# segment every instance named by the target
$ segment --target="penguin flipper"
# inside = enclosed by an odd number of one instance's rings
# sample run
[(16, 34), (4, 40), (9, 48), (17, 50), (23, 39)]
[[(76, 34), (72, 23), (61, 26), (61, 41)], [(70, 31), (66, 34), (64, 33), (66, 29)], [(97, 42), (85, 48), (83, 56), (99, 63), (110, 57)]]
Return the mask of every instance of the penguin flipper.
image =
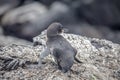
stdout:
[(79, 63), (84, 63), (82, 62), (78, 59), (76, 57), (77, 51), (74, 47), (73, 49), (75, 54), (74, 57), (75, 61)]
[(50, 50), (47, 48), (45, 48), (41, 53), (39, 57), (38, 66), (41, 66), (42, 64), (42, 59), (49, 55), (50, 54)]

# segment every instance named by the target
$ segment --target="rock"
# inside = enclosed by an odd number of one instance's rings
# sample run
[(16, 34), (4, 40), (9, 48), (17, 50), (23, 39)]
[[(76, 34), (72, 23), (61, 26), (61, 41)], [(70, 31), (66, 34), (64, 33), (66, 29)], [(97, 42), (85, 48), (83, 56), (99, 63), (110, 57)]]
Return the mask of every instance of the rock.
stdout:
[[(42, 69), (26, 67), (27, 68), (23, 68), (19, 67), (17, 70), (5, 71), (1, 71), (0, 78), (3, 79), (14, 79), (12, 80), (21, 79), (30, 79), (34, 80), (38, 79), (47, 80), (84, 80), (84, 79), (89, 80), (95, 79), (96, 80), (118, 80), (118, 77), (115, 77), (113, 75), (115, 70), (116, 72), (119, 70), (120, 64), (120, 45), (118, 44), (112, 43), (111, 41), (103, 40), (105, 39), (90, 38), (84, 37), (77, 35), (71, 34), (67, 34), (63, 33), (62, 35), (70, 42), (72, 46), (76, 48), (78, 51), (77, 56), (76, 56), (79, 60), (83, 62), (82, 64), (76, 63), (76, 61), (72, 67), (72, 70), (74, 71), (71, 71), (65, 74), (58, 70), (51, 60), (54, 58), (48, 57), (46, 63)], [(46, 31), (45, 31), (40, 34), (40, 35), (33, 38), (34, 43), (39, 43), (41, 44), (34, 47), (29, 45), (13, 45), (2, 47), (0, 51), (0, 56), (3, 57), (12, 57), (13, 59), (15, 58), (11, 56), (16, 56), (19, 60), (23, 60), (32, 62), (36, 62), (37, 61), (39, 57), (39, 53), (42, 51), (46, 44)], [(117, 76), (117, 74), (115, 75)]]
[[(36, 62), (38, 60), (38, 56), (36, 55), (39, 55), (39, 52), (36, 52), (32, 46), (28, 45), (21, 45), (13, 44), (9, 44), (11, 45), (1, 47), (2, 52), (1, 50), (0, 55), (0, 57), (5, 57), (3, 58), (7, 57), (5, 58), (11, 58), (9, 57), (15, 56), (26, 61)], [(39, 50), (43, 49), (41, 48), (43, 47), (39, 47)], [(35, 58), (32, 58), (33, 57)]]
[(47, 10), (45, 6), (39, 3), (35, 2), (34, 3), (22, 6), (23, 7), (19, 7), (15, 9), (10, 11), (7, 13), (6, 14), (3, 18), (2, 20), (2, 24), (5, 25), (13, 25), (19, 23), (20, 24), (28, 22), (33, 22), (34, 20), (35, 19), (42, 14), (44, 14)]
[[(120, 14), (119, 12), (120, 10), (117, 4), (116, 5), (116, 1), (117, 1), (119, 0), (114, 1), (106, 0), (92, 0), (92, 1), (90, 0), (91, 2), (89, 4), (85, 3), (79, 6), (77, 10), (78, 10), (79, 14), (83, 19), (92, 24), (96, 25), (100, 25), (111, 26), (117, 24), (119, 24), (120, 20)], [(90, 1), (88, 0), (86, 0), (88, 1)]]
[(33, 21), (37, 21), (35, 20), (40, 17), (42, 14), (46, 13), (47, 10), (45, 6), (39, 3), (35, 2), (34, 3), (28, 4), (14, 9), (8, 12), (3, 16), (2, 20), (2, 24), (4, 31), (5, 34), (8, 35), (16, 35), (16, 36), (24, 38), (25, 36), (25, 38), (29, 38), (30, 37), (31, 39), (31, 35), (33, 38), (33, 34), (35, 37), (36, 32), (32, 32), (34, 31), (38, 28), (34, 27), (37, 25), (33, 23), (35, 22)]

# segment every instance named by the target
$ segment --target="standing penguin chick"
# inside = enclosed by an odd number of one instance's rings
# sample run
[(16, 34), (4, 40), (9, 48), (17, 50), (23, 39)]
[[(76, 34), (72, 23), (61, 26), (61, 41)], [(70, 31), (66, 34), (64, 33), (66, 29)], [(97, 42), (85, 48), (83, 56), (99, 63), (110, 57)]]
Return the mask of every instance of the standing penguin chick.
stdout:
[(58, 67), (61, 71), (65, 73), (66, 72), (71, 68), (74, 62), (74, 60), (75, 60), (80, 63), (80, 61), (75, 57), (77, 53), (77, 50), (71, 46), (71, 45), (64, 37), (59, 34), (62, 33), (64, 29), (62, 25), (59, 23), (52, 23), (47, 29), (47, 38), (48, 38), (46, 43), (47, 47), (43, 53), (42, 51), (42, 54), (40, 56), (40, 62), (39, 62), (41, 65), (41, 59), (48, 55), (49, 54), (53, 55), (56, 61), (57, 61)]

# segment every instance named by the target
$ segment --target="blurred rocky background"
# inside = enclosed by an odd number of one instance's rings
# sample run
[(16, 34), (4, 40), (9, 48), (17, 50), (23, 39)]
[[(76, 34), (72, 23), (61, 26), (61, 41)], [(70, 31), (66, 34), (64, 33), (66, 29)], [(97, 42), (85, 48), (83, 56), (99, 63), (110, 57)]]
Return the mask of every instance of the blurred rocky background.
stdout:
[[(12, 39), (16, 38), (26, 39), (24, 40), (32, 41), (32, 38), (40, 34), (42, 32), (41, 31), (45, 30), (48, 26), (50, 24), (53, 22), (58, 22), (62, 23), (65, 27), (69, 29), (69, 33), (73, 33), (89, 37), (93, 37), (101, 39), (105, 39), (110, 40), (116, 43), (120, 43), (120, 1), (118, 0), (0, 0), (0, 41), (2, 42), (11, 40), (10, 36), (12, 36)], [(5, 38), (6, 36), (7, 38), (7, 39)]]

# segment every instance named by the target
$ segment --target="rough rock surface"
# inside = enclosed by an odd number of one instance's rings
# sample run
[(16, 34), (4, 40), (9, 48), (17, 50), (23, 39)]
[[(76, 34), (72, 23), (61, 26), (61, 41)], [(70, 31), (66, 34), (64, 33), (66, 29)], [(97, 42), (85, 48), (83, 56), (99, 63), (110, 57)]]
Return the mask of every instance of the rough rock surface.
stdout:
[[(79, 64), (75, 62), (71, 69), (74, 70), (67, 73), (63, 73), (59, 70), (56, 67), (54, 63), (50, 60), (47, 61), (43, 68), (39, 69), (34, 67), (30, 67), (32, 65), (28, 65), (29, 67), (21, 68), (20, 66), (17, 70), (7, 71), (0, 71), (0, 79), (5, 80), (18, 80), (22, 79), (31, 80), (119, 80), (120, 78), (120, 46), (119, 44), (115, 44), (110, 41), (104, 40), (103, 39), (101, 40), (95, 38), (91, 38), (83, 37), (78, 35), (70, 34), (64, 34), (66, 33), (62, 34), (78, 51), (77, 57), (80, 58), (78, 59), (84, 63), (80, 64)], [(1, 47), (0, 54), (0, 56), (7, 57), (11, 57), (10, 55), (18, 57), (21, 60), (33, 61), (34, 62), (38, 60), (39, 53), (42, 51), (45, 46), (46, 36), (46, 35), (45, 31), (38, 36), (33, 39), (35, 44), (35, 42), (42, 44), (35, 47), (31, 46), (19, 45), (13, 45), (9, 46)]]

